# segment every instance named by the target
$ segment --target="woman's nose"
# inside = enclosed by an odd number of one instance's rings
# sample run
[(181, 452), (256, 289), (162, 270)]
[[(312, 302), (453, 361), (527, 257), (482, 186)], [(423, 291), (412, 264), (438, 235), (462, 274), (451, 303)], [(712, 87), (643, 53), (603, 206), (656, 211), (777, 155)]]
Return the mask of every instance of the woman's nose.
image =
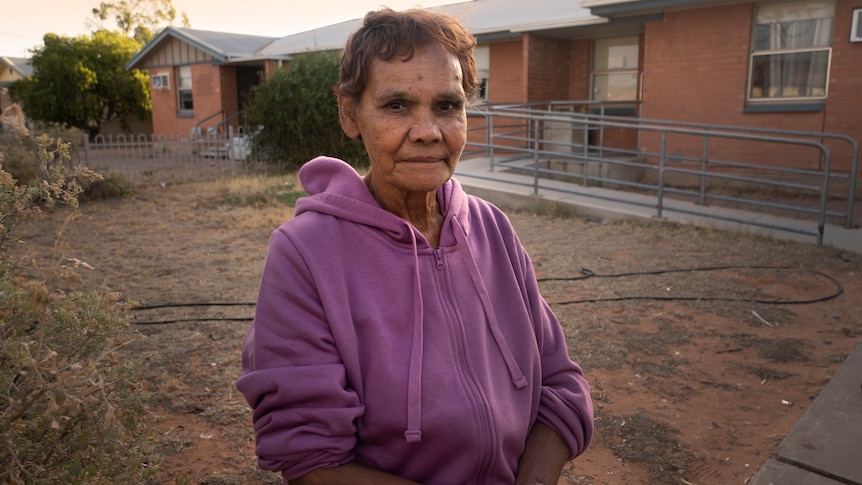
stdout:
[(409, 140), (414, 143), (432, 143), (442, 140), (442, 133), (438, 121), (433, 113), (420, 113), (413, 120), (408, 132)]

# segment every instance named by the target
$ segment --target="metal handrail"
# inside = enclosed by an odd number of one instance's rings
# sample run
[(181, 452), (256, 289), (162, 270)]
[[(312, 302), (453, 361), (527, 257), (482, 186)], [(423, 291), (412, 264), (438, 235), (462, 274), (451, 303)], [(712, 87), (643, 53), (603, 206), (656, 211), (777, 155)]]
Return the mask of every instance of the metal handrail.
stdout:
[[(799, 130), (786, 130), (749, 126), (742, 127), (733, 125), (713, 124), (667, 120), (647, 119), (640, 117), (628, 117), (608, 115), (604, 114), (608, 106), (623, 105), (632, 105), (632, 103), (620, 102), (596, 102), (600, 107), (600, 112), (596, 114), (585, 113), (552, 111), (551, 107), (562, 105), (581, 105), (587, 103), (580, 101), (553, 101), (549, 102), (499, 105), (492, 108), (498, 111), (506, 111), (526, 113), (536, 113), (536, 106), (549, 106), (545, 112), (586, 119), (591, 121), (612, 121), (624, 123), (634, 123), (640, 125), (664, 126), (701, 129), (711, 131), (724, 131), (734, 133), (757, 133), (790, 137), (797, 137), (831, 139), (847, 142), (851, 147), (850, 172), (846, 175), (829, 173), (830, 177), (848, 179), (848, 205), (845, 218), (845, 227), (851, 227), (853, 223), (857, 176), (858, 176), (859, 146), (858, 142), (850, 136), (838, 133), (805, 131)], [(703, 161), (707, 160), (704, 155)]]
[[(513, 168), (521, 161), (520, 170), (533, 170), (533, 191), (536, 196), (540, 188), (560, 191), (638, 205), (649, 205), (656, 209), (659, 218), (665, 210), (703, 215), (707, 211), (665, 206), (666, 193), (698, 195), (702, 205), (708, 200), (739, 203), (762, 208), (766, 207), (816, 214), (817, 231), (808, 231), (786, 225), (778, 227), (772, 224), (710, 213), (709, 217), (816, 236), (821, 245), (827, 216), (846, 217), (846, 227), (852, 226), (852, 208), (845, 213), (829, 212), (827, 207), (832, 161), (829, 149), (822, 143), (801, 138), (812, 133), (765, 129), (745, 129), (720, 125), (690, 124), (657, 121), (554, 111), (508, 105), (469, 112), (473, 116), (482, 116), (486, 121), (483, 126), (473, 126), (471, 130), (486, 130), (483, 143), (469, 142), (472, 154), (487, 153), (493, 171), (495, 167)], [(707, 171), (708, 139), (720, 138), (748, 142), (773, 143), (813, 148), (818, 151), (818, 159), (823, 161), (821, 170), (763, 166), (729, 161), (714, 162), (719, 165), (735, 169), (771, 170), (814, 177), (815, 184), (790, 183)], [(708, 193), (706, 179), (720, 179), (820, 193), (816, 209)], [(606, 128), (637, 129), (639, 139), (642, 132), (656, 132), (661, 138), (660, 150), (654, 153), (641, 151), (640, 144), (633, 150), (605, 147), (602, 142), (590, 145), (586, 136), (590, 130), (602, 131)], [(584, 186), (596, 183), (608, 183), (640, 189), (650, 189), (657, 192), (656, 202), (647, 204), (627, 198), (589, 190), (567, 189), (544, 184), (543, 180), (554, 175), (579, 178)], [(690, 160), (701, 161), (700, 169), (688, 169), (668, 166), (668, 135), (703, 138), (703, 156)], [(659, 171), (656, 185), (590, 175), (589, 163), (615, 164)], [(696, 194), (666, 185), (666, 174), (673, 173), (700, 176), (700, 192)], [(571, 131), (584, 130), (583, 144), (547, 139), (550, 122), (568, 126)], [(581, 174), (541, 167), (540, 160), (552, 160), (581, 164)], [(852, 175), (855, 180), (858, 145), (854, 139), (843, 135), (817, 134), (823, 138), (834, 138), (847, 141), (853, 149)], [(855, 184), (850, 184), (850, 206), (854, 200)], [(658, 158), (658, 165), (645, 163), (643, 158)], [(632, 157), (639, 161), (615, 158), (617, 154)], [(494, 179), (493, 175), (478, 177)]]

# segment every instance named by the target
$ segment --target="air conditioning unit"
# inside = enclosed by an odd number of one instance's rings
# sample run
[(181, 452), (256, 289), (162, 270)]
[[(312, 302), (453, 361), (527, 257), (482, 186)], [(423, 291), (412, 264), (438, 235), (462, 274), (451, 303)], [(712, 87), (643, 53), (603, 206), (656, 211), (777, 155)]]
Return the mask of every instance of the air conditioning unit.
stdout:
[(151, 76), (151, 84), (153, 89), (158, 90), (171, 90), (169, 74), (167, 73), (162, 73), (160, 74), (156, 74)]

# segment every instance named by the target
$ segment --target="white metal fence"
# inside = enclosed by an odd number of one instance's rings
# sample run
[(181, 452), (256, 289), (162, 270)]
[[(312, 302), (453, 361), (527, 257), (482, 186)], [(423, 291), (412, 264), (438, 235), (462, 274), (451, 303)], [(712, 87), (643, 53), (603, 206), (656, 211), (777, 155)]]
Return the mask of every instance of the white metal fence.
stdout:
[(266, 164), (253, 148), (251, 138), (241, 132), (231, 130), (226, 134), (217, 133), (197, 136), (171, 135), (96, 136), (92, 141), (85, 136), (82, 143), (82, 162), (88, 167), (102, 174), (118, 173), (124, 175), (134, 184), (161, 184), (203, 180), (265, 170)]

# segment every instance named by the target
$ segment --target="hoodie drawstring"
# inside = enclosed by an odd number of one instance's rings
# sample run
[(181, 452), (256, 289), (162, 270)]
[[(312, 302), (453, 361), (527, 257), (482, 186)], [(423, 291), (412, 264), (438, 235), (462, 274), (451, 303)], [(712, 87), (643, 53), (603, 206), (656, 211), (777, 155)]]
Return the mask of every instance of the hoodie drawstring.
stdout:
[(482, 305), (488, 318), (490, 331), (506, 363), (512, 383), (519, 390), (527, 386), (527, 380), (519, 366), (502, 332), (492, 304), (489, 300), (488, 292), (475, 261), (467, 240), (466, 232), (457, 220), (453, 219), (458, 229), (453, 231), (457, 242), (468, 254), (466, 258), (468, 271), (479, 294)]
[(415, 233), (411, 225), (405, 221), (408, 231), (411, 235), (413, 248), (414, 262), (413, 272), (414, 276), (413, 294), (414, 298), (414, 307), (412, 345), (408, 377), (407, 429), (404, 433), (407, 443), (416, 443), (421, 441), (421, 419), (422, 367), (424, 340), (424, 309), (422, 297), (419, 262), (417, 241)]

